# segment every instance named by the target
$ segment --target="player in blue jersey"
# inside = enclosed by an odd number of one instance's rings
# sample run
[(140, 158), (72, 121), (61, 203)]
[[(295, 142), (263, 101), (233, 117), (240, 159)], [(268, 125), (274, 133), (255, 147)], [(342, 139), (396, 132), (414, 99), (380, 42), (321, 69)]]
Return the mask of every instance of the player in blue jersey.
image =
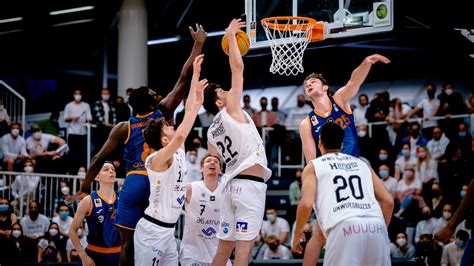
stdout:
[[(380, 62), (387, 64), (391, 62), (384, 56), (378, 54), (374, 54), (365, 58), (363, 62), (352, 72), (350, 79), (345, 86), (341, 88), (331, 97), (329, 86), (327, 82), (321, 74), (312, 73), (305, 79), (303, 84), (305, 93), (315, 108), (301, 123), (299, 129), (306, 162), (316, 159), (320, 154), (317, 148), (317, 143), (319, 143), (320, 128), (328, 121), (332, 121), (344, 129), (344, 135), (342, 152), (359, 158), (359, 149), (355, 124), (349, 101), (358, 93), (360, 87), (366, 78), (373, 64)], [(315, 265), (320, 251), (316, 252), (305, 252), (304, 265)], [(313, 236), (307, 244), (306, 250), (313, 250), (321, 243), (317, 243), (318, 238)], [(315, 228), (314, 232), (320, 231), (320, 228)]]
[[(82, 264), (86, 266), (91, 265), (119, 265), (120, 254), (121, 248), (119, 232), (114, 225), (114, 218), (117, 208), (117, 197), (114, 191), (114, 184), (116, 176), (115, 169), (111, 162), (105, 162), (102, 167), (96, 178), (99, 183), (99, 190), (92, 193), (80, 201), (77, 211), (75, 215), (69, 231), (70, 238), (74, 246), (82, 260)], [(84, 250), (77, 235), (77, 230), (86, 218), (89, 231), (87, 238), (87, 248)]]
[(103, 163), (119, 146), (123, 144), (127, 175), (121, 191), (116, 218), (116, 226), (120, 228), (122, 247), (120, 260), (122, 265), (133, 265), (134, 256), (133, 243), (135, 227), (148, 205), (149, 191), (149, 183), (146, 171), (144, 166), (144, 162), (148, 155), (155, 151), (146, 145), (142, 132), (146, 127), (146, 121), (163, 117), (172, 125), (174, 111), (182, 100), (189, 82), (188, 76), (192, 73), (192, 64), (195, 57), (201, 53), (207, 34), (201, 25), (196, 24), (196, 32), (190, 27), (191, 34), (195, 42), (191, 54), (184, 65), (179, 78), (173, 90), (162, 100), (158, 103), (156, 99), (156, 93), (146, 87), (133, 90), (130, 96), (130, 104), (137, 115), (124, 122), (117, 124), (112, 130), (109, 137), (100, 150), (93, 158), (81, 189), (80, 193), (73, 198), (82, 197), (89, 193), (91, 183)]

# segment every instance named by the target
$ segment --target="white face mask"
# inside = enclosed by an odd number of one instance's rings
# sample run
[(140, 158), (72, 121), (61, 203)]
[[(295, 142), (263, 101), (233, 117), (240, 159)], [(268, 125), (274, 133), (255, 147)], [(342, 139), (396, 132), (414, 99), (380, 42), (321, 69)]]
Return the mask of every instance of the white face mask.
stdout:
[(407, 242), (408, 241), (404, 238), (399, 238), (401, 239), (397, 239), (396, 242), (399, 246), (404, 246)]
[(453, 89), (446, 89), (445, 92), (447, 95), (451, 95), (453, 93)]
[(450, 219), (452, 215), (451, 212), (445, 212), (447, 211), (443, 212), (443, 216), (446, 220)]
[(74, 95), (75, 102), (76, 101), (80, 101), (82, 97), (82, 95)]
[(21, 231), (19, 230), (13, 230), (12, 232), (12, 236), (15, 238), (19, 238), (21, 235)]
[(41, 132), (39, 131), (32, 134), (32, 135), (35, 140), (40, 140), (41, 138)]
[(63, 187), (62, 186), (61, 191), (63, 194), (64, 195), (68, 195), (70, 191), (70, 188), (68, 187)]
[(77, 234), (77, 235), (80, 239), (83, 235), (83, 230), (82, 229), (78, 229)]
[(196, 162), (197, 156), (193, 154), (191, 155), (189, 155), (189, 161), (194, 164)]
[(103, 101), (108, 101), (110, 99), (110, 95), (101, 95)]
[(56, 229), (50, 229), (49, 232), (50, 235), (54, 237), (55, 236), (58, 234), (58, 230)]
[(31, 166), (25, 166), (24, 168), (24, 172), (27, 173), (32, 173), (33, 171), (33, 167)]
[(85, 177), (86, 175), (86, 173), (84, 172), (79, 172), (78, 175), (80, 177)]
[(362, 138), (366, 136), (367, 132), (368, 131), (359, 131), (358, 130), (357, 135)]
[(16, 129), (12, 129), (11, 131), (11, 134), (14, 136), (18, 136), (20, 131), (21, 130), (14, 128)]

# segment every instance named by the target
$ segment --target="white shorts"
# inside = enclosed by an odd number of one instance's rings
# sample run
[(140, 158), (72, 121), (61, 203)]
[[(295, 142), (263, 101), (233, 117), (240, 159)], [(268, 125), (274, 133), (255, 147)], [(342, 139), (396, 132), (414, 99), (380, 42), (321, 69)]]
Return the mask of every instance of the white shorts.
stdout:
[(236, 179), (234, 178), (227, 183), (222, 193), (222, 199), (220, 207), (220, 225), (217, 238), (228, 241), (243, 240), (252, 240), (256, 238), (260, 231), (262, 225), (265, 207), (265, 201), (267, 185), (265, 183), (250, 180)]
[(324, 258), (324, 265), (364, 265), (369, 266), (374, 265), (378, 266), (391, 265), (390, 252), (390, 242), (388, 237), (387, 228), (383, 219), (375, 217), (358, 217), (354, 218), (350, 218), (341, 222), (327, 232), (326, 251)]
[(152, 266), (163, 265), (178, 265), (178, 254), (177, 247), (174, 235), (175, 231), (175, 228), (167, 228), (156, 225), (143, 218), (141, 218), (138, 223), (134, 235), (135, 265), (143, 266), (148, 265)]

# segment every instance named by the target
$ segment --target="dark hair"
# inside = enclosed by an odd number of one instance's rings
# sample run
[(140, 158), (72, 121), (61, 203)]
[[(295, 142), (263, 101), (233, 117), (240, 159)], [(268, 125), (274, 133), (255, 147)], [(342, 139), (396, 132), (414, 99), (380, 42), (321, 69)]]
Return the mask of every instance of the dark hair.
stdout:
[(147, 125), (145, 129), (143, 134), (145, 139), (146, 144), (151, 148), (152, 148), (156, 151), (160, 150), (163, 146), (162, 145), (161, 139), (162, 135), (162, 128), (168, 123), (163, 119), (151, 119), (147, 121)]
[(325, 149), (332, 150), (337, 150), (341, 149), (341, 146), (343, 142), (344, 136), (344, 131), (340, 126), (333, 122), (328, 122), (322, 126), (321, 129), (320, 139), (322, 144)]
[(271, 203), (267, 203), (265, 209), (265, 211), (269, 210), (273, 210), (277, 211), (276, 207)]
[(412, 122), (410, 125), (410, 129), (414, 126), (418, 126), (419, 131), (421, 128), (421, 127), (420, 123), (419, 123), (415, 121), (416, 122)]
[(19, 122), (14, 121), (14, 122), (11, 123), (10, 128), (14, 128), (12, 127), (16, 125), (19, 126), (21, 130), (22, 126)]
[(326, 80), (321, 73), (316, 73), (314, 72), (312, 73), (306, 77), (303, 83), (304, 84), (310, 79), (319, 79), (323, 84), (324, 85), (330, 86), (329, 85), (329, 84)]
[(459, 230), (456, 234), (456, 237), (463, 241), (467, 241), (469, 239), (469, 235), (467, 231), (463, 230)]
[(59, 201), (57, 209), (58, 214), (61, 207), (67, 207), (69, 212), (69, 208), (67, 204), (63, 201)]
[(152, 107), (155, 103), (153, 96), (149, 94), (149, 88), (144, 86), (141, 87), (133, 90), (130, 95), (129, 102), (130, 105), (133, 109), (135, 113), (140, 114), (145, 114), (150, 112), (154, 110), (153, 109)]
[(31, 129), (31, 131), (32, 133), (37, 132), (42, 130), (40, 126), (36, 124), (32, 124)]
[(436, 84), (432, 82), (427, 82), (429, 83), (426, 83), (425, 87), (426, 87), (430, 86), (434, 88), (436, 92)]
[(359, 99), (362, 97), (366, 97), (368, 101), (369, 99), (367, 95), (368, 94), (363, 93), (359, 95)]
[(217, 88), (221, 88), (219, 87), (221, 86), (215, 83), (210, 83), (206, 89), (205, 88), (203, 106), (205, 109), (207, 111), (214, 115), (216, 115), (219, 111), (219, 107), (215, 104), (218, 99), (216, 91)]

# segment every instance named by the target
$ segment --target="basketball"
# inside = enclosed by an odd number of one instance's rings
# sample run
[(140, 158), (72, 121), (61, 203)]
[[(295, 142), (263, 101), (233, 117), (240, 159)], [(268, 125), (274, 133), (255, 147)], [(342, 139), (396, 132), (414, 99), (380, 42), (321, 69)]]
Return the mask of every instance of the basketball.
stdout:
[[(250, 42), (249, 38), (245, 32), (243, 31), (239, 31), (236, 35), (237, 42), (241, 55), (243, 56), (249, 51), (250, 47)], [(229, 51), (228, 41), (226, 35), (224, 35), (222, 39), (221, 45), (224, 52), (228, 55)]]

